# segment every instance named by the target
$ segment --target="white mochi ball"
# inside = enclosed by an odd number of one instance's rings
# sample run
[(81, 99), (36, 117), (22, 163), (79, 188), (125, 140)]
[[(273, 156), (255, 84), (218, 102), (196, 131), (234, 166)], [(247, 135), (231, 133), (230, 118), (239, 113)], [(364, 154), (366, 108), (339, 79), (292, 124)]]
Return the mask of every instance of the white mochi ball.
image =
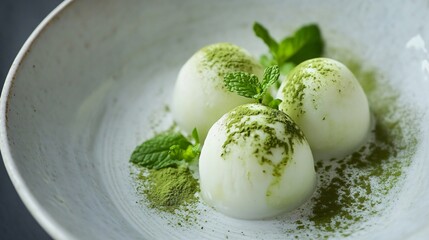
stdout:
[(233, 217), (243, 219), (259, 219), (271, 217), (295, 209), (306, 201), (313, 194), (316, 178), (312, 153), (310, 148), (302, 132), (298, 127), (287, 115), (280, 111), (258, 104), (248, 104), (235, 108), (226, 114), (211, 127), (202, 150), (199, 162), (200, 185), (202, 198), (210, 205), (224, 214)]
[(201, 139), (203, 141), (210, 127), (224, 114), (233, 108), (240, 105), (253, 102), (254, 100), (240, 96), (227, 90), (224, 83), (224, 76), (228, 73), (240, 71), (254, 74), (260, 78), (263, 73), (263, 69), (255, 59), (245, 50), (237, 46), (227, 43), (219, 43), (204, 47), (193, 55), (184, 65), (181, 69), (178, 76), (175, 87), (171, 106), (173, 116), (179, 127), (189, 133), (196, 127), (198, 131)]
[(341, 157), (354, 151), (365, 141), (370, 129), (370, 112), (367, 98), (362, 88), (357, 80), (350, 70), (343, 64), (335, 60), (327, 58), (316, 58), (303, 62), (291, 71), (279, 90), (277, 97), (283, 101), (278, 108), (289, 115), (298, 125), (304, 133), (311, 147), (316, 158), (324, 158)]

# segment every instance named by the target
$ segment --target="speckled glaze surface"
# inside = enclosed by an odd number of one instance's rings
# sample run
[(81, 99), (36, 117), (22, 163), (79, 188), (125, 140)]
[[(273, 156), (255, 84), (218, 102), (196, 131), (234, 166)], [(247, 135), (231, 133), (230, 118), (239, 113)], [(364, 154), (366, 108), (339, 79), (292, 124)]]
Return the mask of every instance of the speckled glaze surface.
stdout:
[(128, 159), (135, 146), (158, 131), (170, 126), (173, 120), (165, 108), (169, 103), (177, 73), (184, 62), (199, 48), (217, 42), (231, 42), (245, 48), (257, 57), (267, 49), (254, 37), (251, 28), (254, 21), (260, 21), (272, 30), (273, 35), (280, 37), (306, 23), (317, 22), (321, 28), (329, 48), (344, 49), (364, 60), (363, 65), (377, 68), (381, 78), (386, 79), (401, 93), (401, 100), (419, 111), (419, 144), (399, 194), (382, 215), (369, 219), (373, 224), (350, 235), (349, 239), (428, 239), (429, 232), (429, 125), (422, 123), (429, 122), (429, 53), (426, 45), (429, 40), (429, 3), (425, 1), (312, 1), (196, 1), (136, 1), (89, 1), (66, 1), (44, 20), (27, 41), (18, 55), (9, 73), (1, 97), (0, 134), (1, 148), (6, 167), (19, 194), (28, 208), (45, 229), (56, 239), (282, 239), (288, 236), (278, 220), (256, 221), (245, 221), (228, 218), (201, 204), (197, 208), (204, 213), (196, 217), (197, 224), (179, 228), (174, 223), (181, 220), (169, 219), (141, 204), (141, 195), (137, 194)]

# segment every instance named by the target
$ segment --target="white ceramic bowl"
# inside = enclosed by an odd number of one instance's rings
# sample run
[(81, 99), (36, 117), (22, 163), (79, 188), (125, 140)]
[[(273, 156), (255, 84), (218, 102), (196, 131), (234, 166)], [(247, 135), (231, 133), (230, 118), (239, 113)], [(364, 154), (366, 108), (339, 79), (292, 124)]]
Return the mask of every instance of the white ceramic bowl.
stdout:
[[(90, 1), (65, 1), (40, 24), (22, 48), (11, 68), (1, 95), (1, 149), (7, 170), (19, 194), (30, 211), (51, 236), (58, 239), (282, 239), (289, 237), (284, 227), (288, 220), (246, 221), (230, 219), (201, 204), (200, 208), (207, 210), (197, 217), (198, 224), (180, 228), (173, 224), (171, 219), (149, 209), (140, 201), (142, 196), (137, 193), (128, 159), (133, 148), (142, 141), (153, 135), (153, 130), (161, 130), (172, 123), (171, 116), (163, 110), (169, 103), (175, 79), (182, 64), (200, 47), (217, 42), (232, 42), (245, 48), (257, 56), (267, 50), (253, 34), (251, 28), (254, 21), (263, 22), (278, 39), (305, 23), (316, 22), (321, 28), (328, 47), (328, 56), (342, 49), (362, 60), (363, 67), (376, 68), (378, 78), (392, 85), (400, 94), (400, 102), (412, 109), (408, 115), (415, 116), (417, 148), (394, 194), (389, 195), (378, 216), (369, 217), (366, 225), (350, 233), (349, 238), (376, 239), (427, 239), (429, 235), (429, 120), (429, 53), (425, 45), (429, 37), (429, 6), (427, 1), (303, 1), (203, 1), (193, 0), (181, 1), (96, 0)], [(332, 234), (331, 238), (340, 238), (344, 236)], [(317, 235), (301, 235), (301, 239)]]

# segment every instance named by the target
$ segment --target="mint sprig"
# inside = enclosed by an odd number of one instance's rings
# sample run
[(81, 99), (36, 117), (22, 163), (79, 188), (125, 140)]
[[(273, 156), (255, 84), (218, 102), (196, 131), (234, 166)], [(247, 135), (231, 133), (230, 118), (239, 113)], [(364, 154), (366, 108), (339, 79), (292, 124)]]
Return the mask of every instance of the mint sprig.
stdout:
[(258, 22), (255, 22), (253, 26), (253, 30), (256, 35), (257, 36), (263, 40), (264, 42), (268, 47), (272, 56), (277, 56), (278, 52), (279, 45), (276, 40), (273, 39), (270, 34), (268, 30)]
[(192, 163), (200, 155), (201, 147), (197, 131), (195, 128), (192, 133), (193, 143), (180, 133), (176, 132), (167, 132), (156, 136), (144, 142), (140, 145), (136, 147), (131, 156), (130, 161), (135, 164), (151, 169), (159, 169), (169, 167), (174, 167), (188, 163)]
[(265, 66), (269, 66), (275, 64), (279, 65), (282, 73), (287, 74), (293, 67), (306, 60), (322, 56), (324, 44), (319, 27), (315, 24), (311, 24), (304, 26), (299, 29), (291, 36), (289, 36), (278, 42), (271, 36), (266, 28), (256, 21), (253, 26), (253, 30), (256, 36), (262, 39), (269, 49), (269, 55), (263, 55), (260, 60), (261, 64)]
[(241, 96), (249, 98), (259, 99), (262, 92), (262, 87), (256, 75), (245, 72), (234, 72), (226, 74), (224, 78), (224, 82), (226, 87), (229, 91), (234, 92)]
[[(270, 104), (269, 102), (265, 103), (263, 99), (267, 99), (266, 94), (270, 86), (278, 81), (280, 74), (278, 65), (267, 67), (264, 71), (262, 82), (261, 83), (256, 75), (244, 72), (237, 72), (225, 74), (224, 81), (226, 87), (228, 91), (234, 92), (241, 96), (256, 99), (260, 103), (264, 103), (269, 106)], [(270, 102), (274, 100), (270, 95)], [(276, 99), (275, 101), (279, 103), (280, 100)], [(278, 104), (272, 106), (278, 107)]]

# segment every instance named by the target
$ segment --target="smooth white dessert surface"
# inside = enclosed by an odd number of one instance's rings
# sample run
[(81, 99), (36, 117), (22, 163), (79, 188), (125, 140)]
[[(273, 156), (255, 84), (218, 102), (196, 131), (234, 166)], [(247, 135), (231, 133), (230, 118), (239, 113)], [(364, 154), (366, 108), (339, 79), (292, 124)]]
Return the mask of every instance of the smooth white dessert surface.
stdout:
[(343, 64), (335, 60), (327, 58), (317, 58), (303, 62), (290, 72), (280, 88), (277, 97), (283, 101), (278, 108), (288, 114), (300, 127), (303, 131), (313, 151), (315, 157), (320, 158), (324, 158), (341, 157), (354, 151), (365, 141), (370, 129), (370, 112), (367, 98), (361, 86), (351, 71)]
[(199, 166), (201, 193), (203, 198), (207, 203), (226, 215), (244, 219), (259, 219), (276, 216), (281, 213), (292, 210), (302, 204), (313, 192), (316, 179), (313, 158), (310, 148), (302, 132), (290, 118), (282, 112), (259, 104), (247, 104), (233, 109), (214, 124), (210, 130), (201, 154)]
[(201, 139), (203, 141), (210, 127), (224, 114), (235, 107), (243, 104), (253, 102), (254, 100), (240, 96), (227, 90), (224, 84), (224, 74), (241, 71), (252, 73), (260, 77), (263, 73), (263, 69), (255, 59), (245, 50), (237, 46), (227, 43), (219, 43), (204, 47), (193, 55), (183, 66), (180, 71), (176, 82), (171, 106), (174, 118), (180, 128), (189, 133), (196, 127), (198, 131)]

